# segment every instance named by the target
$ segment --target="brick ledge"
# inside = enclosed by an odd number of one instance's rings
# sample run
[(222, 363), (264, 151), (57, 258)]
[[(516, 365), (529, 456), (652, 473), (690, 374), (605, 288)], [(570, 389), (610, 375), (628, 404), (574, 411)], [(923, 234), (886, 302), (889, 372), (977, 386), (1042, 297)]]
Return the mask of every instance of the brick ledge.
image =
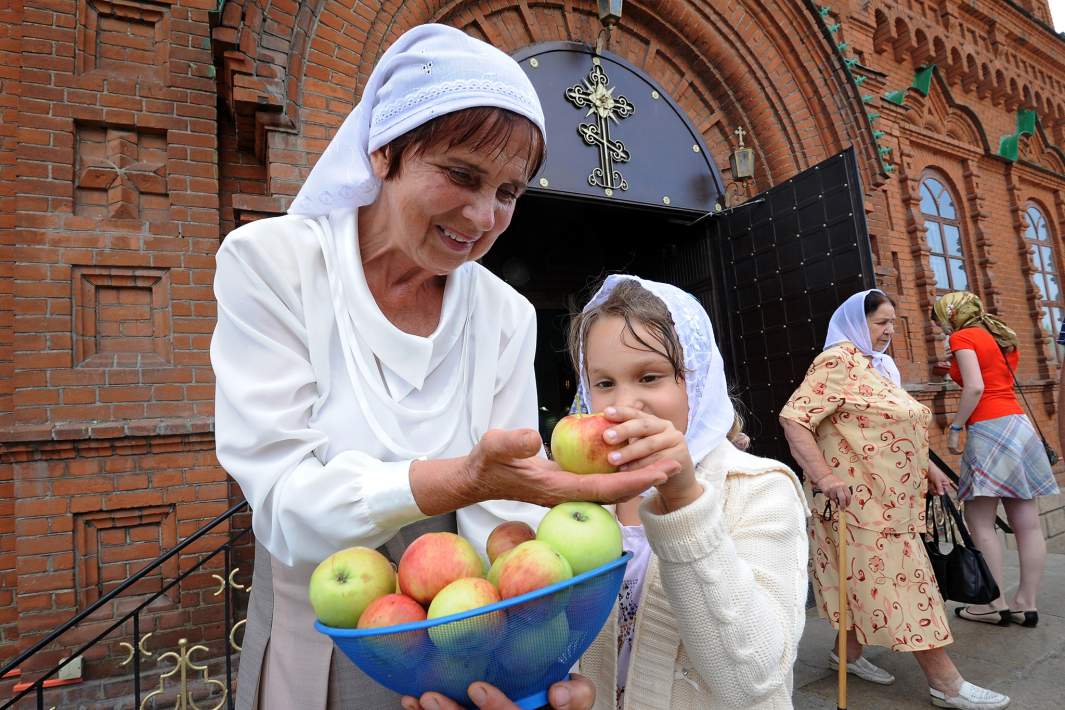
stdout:
[(76, 422), (40, 425), (28, 425), (8, 427), (0, 427), (0, 448), (7, 443), (18, 443), (105, 439), (135, 437), (166, 436), (214, 432), (214, 417), (202, 417), (160, 418), (129, 420), (114, 422)]

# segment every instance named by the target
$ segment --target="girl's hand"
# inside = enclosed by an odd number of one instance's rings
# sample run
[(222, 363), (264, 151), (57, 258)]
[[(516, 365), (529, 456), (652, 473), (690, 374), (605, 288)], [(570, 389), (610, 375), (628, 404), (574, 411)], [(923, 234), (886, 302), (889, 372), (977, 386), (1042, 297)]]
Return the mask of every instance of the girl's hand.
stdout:
[[(595, 687), (589, 679), (577, 674), (571, 674), (570, 679), (553, 684), (548, 693), (549, 707), (555, 710), (591, 710), (597, 693)], [(518, 706), (509, 700), (495, 687), (483, 682), (477, 682), (470, 685), (469, 696), (480, 710), (518, 710)], [(402, 707), (406, 710), (460, 710), (461, 706), (439, 693), (424, 693), (419, 700), (409, 696), (402, 699)]]
[(604, 415), (617, 424), (604, 432), (604, 439), (610, 444), (629, 443), (610, 455), (610, 462), (620, 467), (619, 473), (632, 471), (666, 462), (674, 462), (680, 466), (670, 474), (668, 480), (656, 485), (665, 512), (676, 510), (694, 501), (702, 492), (702, 487), (695, 478), (694, 466), (683, 434), (669, 421), (632, 407), (618, 406), (605, 408)]
[(826, 473), (813, 484), (813, 488), (822, 492), (835, 505), (840, 508), (846, 507), (850, 502), (852, 495), (849, 486), (841, 479), (831, 473)]
[(677, 463), (669, 460), (648, 461), (639, 465), (631, 465), (623, 472), (612, 474), (598, 474), (578, 475), (564, 471), (556, 463), (538, 455), (541, 445), (540, 437), (534, 430), (489, 430), (475, 446), (467, 458), (461, 485), (465, 493), (463, 497), (471, 503), (499, 499), (524, 501), (547, 507), (574, 500), (604, 503), (615, 503), (638, 495), (650, 487), (667, 481), (678, 469)]
[(959, 455), (963, 453), (964, 447), (961, 443), (961, 432), (953, 429), (948, 429), (947, 440), (947, 445), (948, 449), (952, 454)]
[(929, 484), (929, 488), (935, 495), (942, 495), (947, 493), (952, 489), (956, 491), (957, 487), (950, 478), (937, 467), (933, 465), (930, 465), (927, 476)]

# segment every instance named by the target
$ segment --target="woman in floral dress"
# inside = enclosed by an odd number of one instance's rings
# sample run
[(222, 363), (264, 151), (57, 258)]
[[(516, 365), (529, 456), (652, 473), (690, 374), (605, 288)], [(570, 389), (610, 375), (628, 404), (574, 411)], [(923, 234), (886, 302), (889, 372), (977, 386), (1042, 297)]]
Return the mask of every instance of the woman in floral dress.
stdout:
[[(833, 314), (825, 347), (779, 415), (793, 454), (803, 470), (814, 513), (811, 526), (814, 589), (820, 614), (838, 628), (838, 511), (843, 508), (848, 522), (848, 646), (847, 671), (866, 680), (886, 685), (895, 681), (892, 675), (861, 656), (864, 645), (884, 646), (896, 651), (912, 652), (928, 679), (932, 704), (942, 707), (988, 710), (1007, 707), (1010, 698), (964, 681), (944, 649), (953, 641), (936, 581), (920, 535), (925, 531), (925, 498), (929, 489), (941, 494), (951, 485), (947, 476), (928, 460), (929, 411), (901, 387), (899, 372), (887, 351), (894, 328), (895, 306), (883, 292), (875, 289), (850, 296)], [(832, 651), (829, 662), (834, 669), (840, 661)]]

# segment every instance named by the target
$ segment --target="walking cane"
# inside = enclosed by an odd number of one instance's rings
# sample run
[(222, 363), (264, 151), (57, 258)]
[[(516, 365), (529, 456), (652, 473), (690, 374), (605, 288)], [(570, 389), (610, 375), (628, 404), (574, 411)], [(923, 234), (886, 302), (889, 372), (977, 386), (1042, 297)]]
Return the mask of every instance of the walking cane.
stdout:
[(847, 666), (848, 662), (847, 651), (847, 621), (848, 617), (847, 580), (848, 567), (847, 562), (847, 526), (844, 506), (838, 506), (838, 542), (837, 546), (838, 556), (839, 595), (838, 603), (839, 609), (839, 627), (837, 656), (839, 660), (838, 669), (838, 679), (837, 710), (845, 710), (847, 706)]

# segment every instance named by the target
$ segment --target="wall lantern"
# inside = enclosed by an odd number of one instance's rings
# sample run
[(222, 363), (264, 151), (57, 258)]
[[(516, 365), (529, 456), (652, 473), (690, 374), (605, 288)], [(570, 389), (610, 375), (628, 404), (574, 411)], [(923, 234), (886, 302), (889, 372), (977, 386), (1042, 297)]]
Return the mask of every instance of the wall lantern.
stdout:
[(623, 0), (598, 0), (598, 12), (599, 18), (604, 27), (610, 27), (618, 23), (622, 16)]
[(746, 133), (742, 127), (738, 127), (734, 132), (738, 137), (739, 146), (731, 155), (729, 160), (731, 171), (731, 176), (733, 180), (743, 180), (753, 178), (754, 172), (754, 152), (752, 148), (744, 146), (743, 138)]

